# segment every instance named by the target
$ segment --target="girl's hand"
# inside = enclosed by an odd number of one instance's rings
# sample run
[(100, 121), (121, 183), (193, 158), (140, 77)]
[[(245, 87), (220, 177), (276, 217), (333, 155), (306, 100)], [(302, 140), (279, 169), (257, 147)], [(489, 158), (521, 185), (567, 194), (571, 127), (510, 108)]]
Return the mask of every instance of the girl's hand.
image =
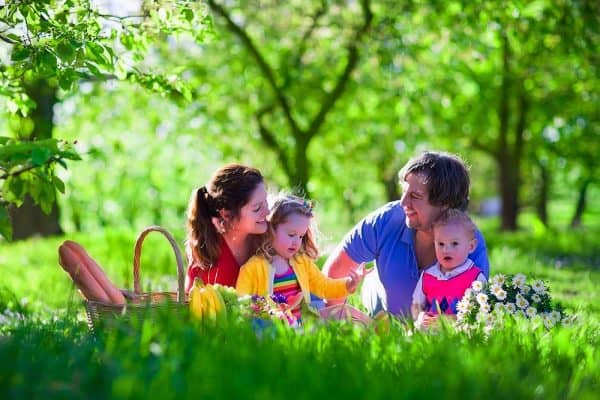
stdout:
[(368, 273), (372, 272), (373, 268), (366, 270), (364, 267), (364, 263), (360, 263), (355, 270), (351, 270), (346, 283), (346, 287), (349, 293), (354, 293), (360, 283)]

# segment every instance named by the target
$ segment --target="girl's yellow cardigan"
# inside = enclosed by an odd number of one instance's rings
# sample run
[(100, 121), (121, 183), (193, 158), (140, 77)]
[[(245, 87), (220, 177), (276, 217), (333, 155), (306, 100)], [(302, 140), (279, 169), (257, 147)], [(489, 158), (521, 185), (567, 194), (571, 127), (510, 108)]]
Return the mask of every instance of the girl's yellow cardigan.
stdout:
[[(303, 297), (307, 304), (310, 304), (310, 293), (326, 299), (334, 299), (346, 297), (349, 293), (346, 287), (346, 278), (335, 279), (329, 278), (322, 273), (312, 259), (303, 254), (297, 254), (290, 260), (290, 264), (296, 275)], [(266, 258), (256, 255), (251, 258), (241, 267), (236, 286), (238, 295), (257, 295), (265, 296), (273, 294), (273, 285), (275, 270)]]

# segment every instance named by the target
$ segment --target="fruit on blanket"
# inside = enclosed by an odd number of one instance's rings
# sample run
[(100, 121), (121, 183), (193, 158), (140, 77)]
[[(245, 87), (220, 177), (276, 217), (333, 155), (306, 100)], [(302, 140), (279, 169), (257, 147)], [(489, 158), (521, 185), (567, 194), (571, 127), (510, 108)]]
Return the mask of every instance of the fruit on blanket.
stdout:
[(189, 304), (190, 310), (193, 316), (199, 319), (207, 318), (212, 321), (216, 320), (217, 316), (227, 313), (225, 303), (221, 295), (213, 285), (205, 285), (200, 278), (196, 277), (194, 281), (193, 285), (189, 292)]
[(76, 252), (70, 246), (62, 244), (58, 249), (59, 257), (59, 263), (70, 276), (78, 288), (83, 297), (88, 300), (104, 302), (108, 303), (110, 300), (109, 296), (94, 278)]

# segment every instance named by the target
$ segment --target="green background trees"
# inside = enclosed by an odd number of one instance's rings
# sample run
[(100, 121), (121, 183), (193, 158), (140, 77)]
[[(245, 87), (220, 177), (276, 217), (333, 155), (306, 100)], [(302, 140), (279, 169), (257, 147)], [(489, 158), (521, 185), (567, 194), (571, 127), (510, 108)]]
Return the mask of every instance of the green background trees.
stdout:
[[(31, 103), (23, 95), (27, 87), (11, 77), (18, 70), (46, 80), (53, 89), (53, 137), (67, 138), (84, 160), (59, 173), (66, 184), (66, 194), (60, 198), (61, 228), (73, 230), (123, 224), (139, 226), (157, 223), (181, 227), (188, 195), (193, 187), (205, 181), (218, 164), (233, 160), (253, 164), (265, 172), (274, 187), (295, 187), (321, 202), (325, 224), (349, 225), (376, 204), (399, 197), (396, 170), (417, 151), (430, 147), (460, 154), (472, 164), (474, 212), (485, 198), (499, 196), (502, 204), (500, 228), (517, 229), (519, 212), (528, 207), (535, 209), (542, 224), (556, 225), (559, 213), (549, 202), (560, 198), (574, 226), (584, 221), (586, 200), (597, 190), (596, 150), (599, 142), (598, 81), (599, 13), (597, 2), (556, 0), (491, 2), (373, 1), (295, 1), (225, 2), (215, 1), (146, 3), (114, 18), (103, 12), (68, 14), (78, 22), (36, 51), (55, 55), (56, 64), (25, 50), (21, 43), (5, 44), (13, 60), (2, 61), (3, 86), (7, 110), (25, 115)], [(7, 116), (2, 136), (24, 138), (23, 132), (42, 125)], [(49, 2), (47, 12), (60, 24), (65, 22), (53, 8), (69, 6), (91, 11), (94, 2)], [(102, 26), (102, 19), (115, 23), (108, 36), (85, 29), (80, 25)], [(76, 48), (70, 37), (84, 37), (86, 44)], [(0, 35), (10, 41), (17, 40), (4, 31)], [(140, 92), (140, 84), (152, 90)], [(4, 179), (3, 191), (10, 187)]]

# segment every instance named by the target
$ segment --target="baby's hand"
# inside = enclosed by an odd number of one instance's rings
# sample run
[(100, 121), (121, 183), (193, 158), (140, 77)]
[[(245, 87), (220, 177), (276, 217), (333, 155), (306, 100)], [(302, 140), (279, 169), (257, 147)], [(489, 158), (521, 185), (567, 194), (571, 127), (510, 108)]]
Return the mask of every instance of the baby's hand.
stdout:
[(349, 293), (354, 293), (360, 283), (368, 273), (369, 273), (374, 269), (365, 270), (364, 263), (360, 263), (355, 270), (351, 270), (346, 283), (346, 287)]

